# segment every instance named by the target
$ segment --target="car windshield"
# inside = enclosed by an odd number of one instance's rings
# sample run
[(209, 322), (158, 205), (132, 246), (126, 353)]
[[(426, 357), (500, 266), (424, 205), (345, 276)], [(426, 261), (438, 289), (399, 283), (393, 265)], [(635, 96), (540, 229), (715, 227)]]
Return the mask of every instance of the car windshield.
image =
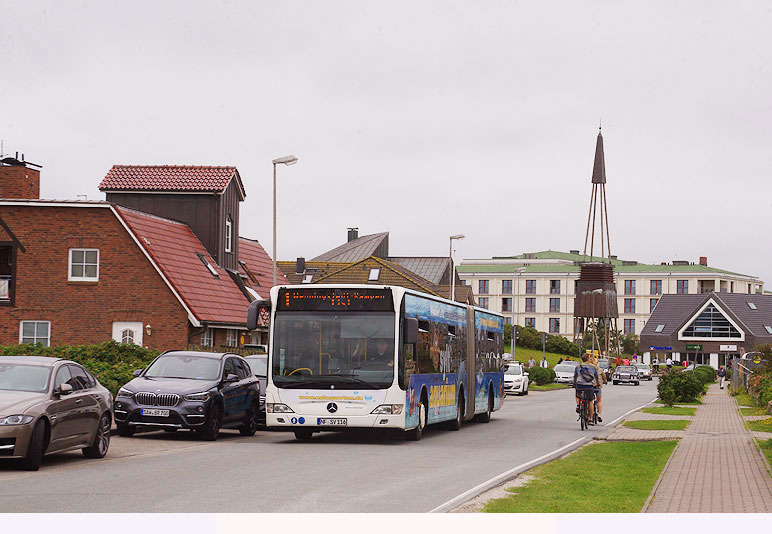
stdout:
[(609, 365), (609, 364), (608, 360), (599, 360), (598, 363), (599, 367), (603, 369), (607, 368)]
[(649, 365), (645, 364), (639, 364), (635, 366), (640, 370), (645, 370), (643, 371), (649, 370), (651, 369)]
[(636, 368), (632, 366), (620, 366), (616, 368), (617, 372), (627, 372), (627, 373), (636, 371)]
[(555, 366), (553, 370), (557, 373), (558, 372), (569, 373), (573, 373), (575, 366), (566, 364), (561, 364), (556, 366)]
[(14, 391), (44, 393), (48, 390), (49, 379), (51, 371), (51, 367), (38, 365), (20, 364), (12, 363), (0, 363), (0, 391)]
[(275, 319), (271, 372), (273, 383), (279, 388), (303, 388), (326, 389), (334, 388), (363, 389), (384, 389), (390, 387), (394, 380), (395, 372), (395, 314), (391, 312), (323, 312), (276, 312)]
[(521, 375), (522, 373), (522, 368), (518, 365), (510, 365), (504, 370), (505, 374), (512, 375)]
[(217, 380), (220, 376), (220, 359), (208, 357), (204, 357), (189, 355), (174, 355), (170, 354), (161, 356), (157, 359), (148, 367), (143, 376), (149, 378), (174, 378), (204, 380)]
[(268, 369), (267, 355), (263, 355), (259, 356), (249, 356), (244, 359), (248, 362), (253, 374), (259, 377), (267, 377), (267, 367)]

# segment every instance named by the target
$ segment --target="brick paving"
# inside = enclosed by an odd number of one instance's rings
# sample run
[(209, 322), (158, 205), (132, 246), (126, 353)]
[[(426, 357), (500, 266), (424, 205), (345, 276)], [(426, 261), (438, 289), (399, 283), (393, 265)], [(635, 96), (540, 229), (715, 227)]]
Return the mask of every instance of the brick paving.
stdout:
[(646, 430), (636, 429), (619, 426), (609, 435), (605, 439), (609, 441), (645, 441), (670, 440), (684, 437), (686, 431), (680, 430)]
[(685, 513), (772, 513), (772, 479), (762, 456), (752, 441), (752, 435), (745, 427), (734, 400), (727, 394), (727, 390), (720, 390), (717, 384), (712, 384), (690, 425), (685, 431), (663, 474), (654, 496), (646, 511), (652, 513), (672, 512)]
[(626, 421), (635, 420), (687, 420), (692, 421), (693, 416), (674, 415), (656, 414), (645, 413), (639, 411), (632, 414), (626, 418)]

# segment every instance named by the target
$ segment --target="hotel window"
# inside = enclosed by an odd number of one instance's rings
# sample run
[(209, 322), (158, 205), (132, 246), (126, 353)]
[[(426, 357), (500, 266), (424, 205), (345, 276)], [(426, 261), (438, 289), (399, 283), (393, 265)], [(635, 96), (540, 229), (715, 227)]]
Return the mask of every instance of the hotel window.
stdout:
[(232, 252), (232, 221), (229, 215), (226, 220), (225, 227), (225, 252)]
[(502, 280), (502, 294), (512, 294), (513, 282), (512, 280)]
[(526, 298), (525, 301), (525, 312), (536, 312), (536, 299), (534, 298)]
[(550, 280), (550, 294), (560, 294), (560, 280)]
[(650, 313), (653, 312), (658, 302), (658, 299), (650, 299)]
[(624, 322), (624, 334), (635, 334), (635, 320), (633, 319), (625, 319)]
[(554, 334), (558, 334), (560, 331), (560, 319), (558, 318), (550, 318), (549, 321), (549, 333)]
[(69, 267), (68, 280), (73, 281), (98, 281), (99, 277), (99, 249), (69, 249)]
[(536, 319), (534, 318), (525, 318), (525, 322), (524, 323), (525, 327), (531, 328), (535, 329), (536, 325)]
[(624, 299), (624, 313), (635, 313), (635, 299)]
[(636, 281), (634, 280), (625, 280), (624, 283), (624, 294), (627, 295), (635, 295), (636, 293)]
[(650, 283), (650, 294), (653, 295), (661, 295), (662, 293), (662, 280), (651, 280)]
[(489, 292), (489, 280), (479, 280), (478, 283), (479, 294), (488, 294)]
[(525, 291), (526, 294), (536, 294), (536, 280), (526, 280), (526, 284)]
[(688, 280), (677, 280), (677, 294), (688, 294)]
[(20, 321), (20, 344), (28, 344), (41, 343), (44, 347), (48, 347), (50, 344), (50, 321)]
[(513, 318), (506, 316), (504, 319), (506, 325), (510, 325), (511, 323), (511, 319)]
[(201, 338), (201, 346), (213, 346), (214, 342), (213, 330), (210, 328), (206, 328), (204, 332), (202, 333)]
[(488, 309), (489, 303), (489, 299), (486, 297), (482, 297), (484, 298), (479, 298), (479, 306), (482, 308)]
[(560, 299), (558, 298), (550, 298), (550, 305), (549, 309), (550, 313), (559, 313), (560, 311)]
[(730, 293), (734, 293), (734, 283), (732, 280), (730, 283)]
[(512, 298), (502, 298), (502, 312), (511, 312), (512, 310)]

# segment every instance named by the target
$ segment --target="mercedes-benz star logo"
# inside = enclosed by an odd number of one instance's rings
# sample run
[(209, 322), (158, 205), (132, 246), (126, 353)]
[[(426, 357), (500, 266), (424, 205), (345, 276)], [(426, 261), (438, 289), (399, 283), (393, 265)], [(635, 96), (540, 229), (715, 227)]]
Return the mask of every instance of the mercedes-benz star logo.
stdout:
[(337, 407), (336, 403), (332, 402), (328, 404), (327, 407), (328, 412), (333, 413), (337, 412), (338, 407)]

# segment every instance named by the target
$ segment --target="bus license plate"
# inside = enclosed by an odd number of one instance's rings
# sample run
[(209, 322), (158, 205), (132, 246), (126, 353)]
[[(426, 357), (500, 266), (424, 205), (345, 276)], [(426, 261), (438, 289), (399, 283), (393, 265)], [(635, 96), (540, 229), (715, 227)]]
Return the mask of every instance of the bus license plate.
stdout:
[(170, 413), (170, 410), (156, 409), (146, 409), (142, 408), (141, 411), (141, 415), (146, 416), (169, 417)]
[(317, 426), (347, 426), (347, 418), (317, 418)]

